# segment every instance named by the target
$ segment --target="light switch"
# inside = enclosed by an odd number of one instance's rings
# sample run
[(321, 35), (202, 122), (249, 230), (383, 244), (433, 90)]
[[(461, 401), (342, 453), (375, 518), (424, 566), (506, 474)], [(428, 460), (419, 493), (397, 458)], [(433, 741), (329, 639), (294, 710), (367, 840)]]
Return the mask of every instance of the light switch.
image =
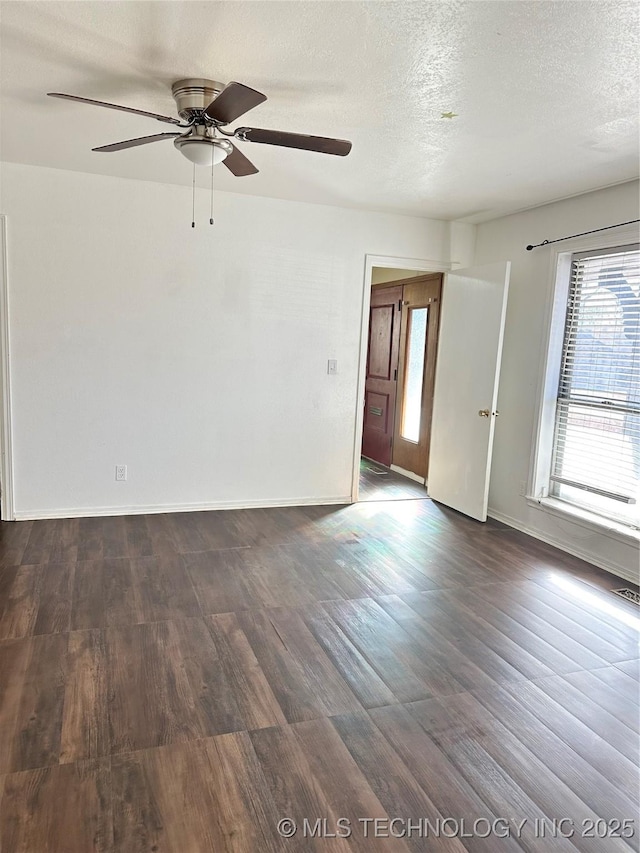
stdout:
[(338, 373), (337, 359), (328, 359), (327, 373), (330, 375), (334, 375)]

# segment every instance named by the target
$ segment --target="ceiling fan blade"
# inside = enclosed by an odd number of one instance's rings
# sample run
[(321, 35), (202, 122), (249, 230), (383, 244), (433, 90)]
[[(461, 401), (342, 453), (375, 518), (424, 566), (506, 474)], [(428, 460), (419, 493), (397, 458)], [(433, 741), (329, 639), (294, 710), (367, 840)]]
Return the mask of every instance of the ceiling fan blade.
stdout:
[(110, 144), (92, 149), (93, 151), (106, 152), (112, 152), (147, 144), (169, 138), (174, 138), (180, 136), (180, 133), (171, 133), (167, 132), (138, 138), (131, 139), (116, 143)]
[(48, 96), (53, 97), (86, 103), (111, 109), (128, 112), (152, 118), (164, 122), (179, 125), (180, 121), (174, 118), (134, 108), (122, 106), (83, 97), (59, 93), (47, 93)]
[(265, 95), (251, 88), (236, 82), (230, 82), (205, 110), (204, 114), (209, 118), (224, 124), (232, 122), (267, 99)]
[(279, 131), (243, 127), (236, 130), (234, 136), (244, 141), (260, 143), (313, 151), (340, 156), (346, 156), (352, 148), (352, 143), (345, 140), (298, 134)]
[(236, 176), (244, 176), (258, 173), (259, 171), (255, 166), (237, 147), (233, 146), (233, 152), (226, 157), (223, 161), (224, 165)]

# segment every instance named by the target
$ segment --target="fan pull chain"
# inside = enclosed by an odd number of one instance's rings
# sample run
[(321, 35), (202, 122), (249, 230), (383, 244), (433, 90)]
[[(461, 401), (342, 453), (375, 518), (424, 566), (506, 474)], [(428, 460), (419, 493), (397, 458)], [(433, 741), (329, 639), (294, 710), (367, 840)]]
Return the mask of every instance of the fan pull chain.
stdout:
[(195, 192), (196, 170), (196, 166), (194, 162), (193, 167), (192, 190), (192, 228), (195, 228)]
[(211, 184), (210, 207), (210, 225), (214, 225), (214, 153), (215, 149), (213, 145), (211, 147), (212, 160), (211, 158)]

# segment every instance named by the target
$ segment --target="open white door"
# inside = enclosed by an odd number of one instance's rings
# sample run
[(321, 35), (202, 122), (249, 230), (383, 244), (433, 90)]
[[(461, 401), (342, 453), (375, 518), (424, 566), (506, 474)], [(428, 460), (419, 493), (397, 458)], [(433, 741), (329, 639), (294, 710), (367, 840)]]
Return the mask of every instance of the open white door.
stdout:
[(480, 521), (486, 521), (492, 450), (510, 268), (510, 261), (461, 270), (446, 274), (444, 282), (434, 396), (428, 475), (428, 495), (434, 499)]

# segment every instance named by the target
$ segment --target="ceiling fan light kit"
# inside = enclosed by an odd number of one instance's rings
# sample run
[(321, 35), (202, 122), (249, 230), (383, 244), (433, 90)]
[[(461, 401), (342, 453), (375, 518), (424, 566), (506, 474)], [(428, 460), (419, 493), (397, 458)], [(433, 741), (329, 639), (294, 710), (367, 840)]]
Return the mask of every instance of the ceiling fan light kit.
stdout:
[(172, 92), (180, 119), (88, 98), (60, 93), (47, 93), (50, 96), (141, 115), (179, 127), (183, 132), (167, 132), (136, 138), (98, 147), (94, 151), (108, 153), (170, 139), (174, 139), (174, 146), (195, 166), (211, 166), (213, 191), (213, 166), (222, 163), (237, 177), (257, 174), (258, 169), (229, 139), (238, 139), (242, 142), (258, 143), (318, 152), (345, 157), (351, 151), (351, 143), (345, 140), (244, 127), (231, 131), (224, 128), (267, 99), (265, 95), (236, 81), (225, 84), (202, 78), (188, 78), (174, 82)]
[(191, 162), (199, 166), (206, 166), (217, 165), (233, 152), (233, 145), (227, 140), (216, 138), (209, 128), (194, 126), (190, 131), (177, 137), (174, 141), (174, 146)]

